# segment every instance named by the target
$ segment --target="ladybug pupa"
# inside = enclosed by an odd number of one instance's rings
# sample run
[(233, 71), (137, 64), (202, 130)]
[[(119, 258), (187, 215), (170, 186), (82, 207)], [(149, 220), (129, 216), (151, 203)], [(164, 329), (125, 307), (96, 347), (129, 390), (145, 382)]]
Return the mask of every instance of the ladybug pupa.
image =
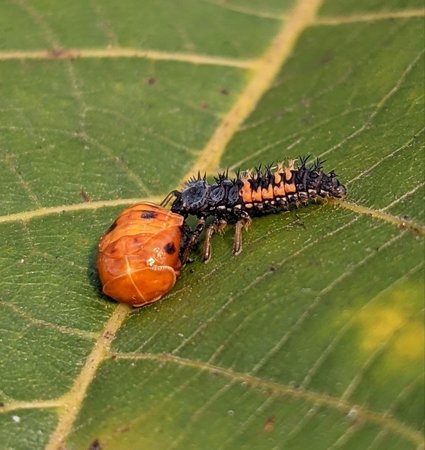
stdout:
[(182, 265), (180, 254), (185, 229), (183, 216), (172, 212), (155, 204), (147, 202), (142, 202), (125, 209), (105, 233), (101, 239), (96, 263), (104, 294), (118, 301), (128, 303), (136, 307), (143, 306), (158, 300), (172, 289), (180, 272)]

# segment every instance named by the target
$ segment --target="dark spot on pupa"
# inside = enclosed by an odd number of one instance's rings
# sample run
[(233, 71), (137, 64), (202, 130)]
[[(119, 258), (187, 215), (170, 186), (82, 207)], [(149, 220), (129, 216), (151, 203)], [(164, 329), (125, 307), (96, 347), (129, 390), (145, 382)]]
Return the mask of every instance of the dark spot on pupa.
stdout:
[(141, 218), (146, 219), (152, 219), (156, 217), (156, 213), (152, 211), (143, 211), (141, 215)]
[(171, 255), (175, 253), (176, 249), (174, 243), (170, 242), (164, 246), (164, 248), (165, 252)]

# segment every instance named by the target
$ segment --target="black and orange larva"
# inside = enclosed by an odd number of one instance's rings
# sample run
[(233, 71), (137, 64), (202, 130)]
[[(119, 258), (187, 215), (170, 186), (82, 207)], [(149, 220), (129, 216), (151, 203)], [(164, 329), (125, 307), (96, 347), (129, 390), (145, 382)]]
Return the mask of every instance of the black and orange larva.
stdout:
[(233, 254), (238, 255), (242, 250), (241, 237), (241, 231), (250, 225), (252, 217), (297, 208), (319, 198), (343, 198), (346, 194), (346, 188), (338, 180), (336, 174), (332, 171), (326, 174), (322, 169), (323, 162), (318, 159), (307, 168), (308, 156), (299, 160), (299, 166), (295, 166), (296, 160), (290, 160), (287, 165), (280, 163), (275, 166), (267, 165), (263, 171), (261, 167), (243, 172), (238, 171), (235, 178), (229, 179), (227, 172), (218, 175), (215, 179), (215, 183), (209, 184), (205, 176), (201, 177), (200, 173), (188, 181), (182, 191), (171, 191), (160, 205), (166, 206), (171, 199), (175, 197), (171, 207), (172, 212), (182, 215), (185, 219), (190, 215), (198, 216), (198, 224), (185, 243), (182, 258), (184, 263), (205, 228), (207, 218), (212, 216), (215, 220), (206, 230), (203, 252), (203, 259), (206, 263), (211, 258), (211, 236), (218, 231), (223, 231), (228, 222), (235, 223), (235, 234), (233, 248)]

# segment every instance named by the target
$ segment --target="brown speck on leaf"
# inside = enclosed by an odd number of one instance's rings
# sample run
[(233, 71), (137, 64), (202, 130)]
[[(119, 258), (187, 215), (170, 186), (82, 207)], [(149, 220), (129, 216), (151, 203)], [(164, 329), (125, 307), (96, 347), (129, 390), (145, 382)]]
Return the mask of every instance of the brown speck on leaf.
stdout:
[(321, 57), (319, 61), (319, 65), (325, 65), (330, 62), (333, 58), (333, 56), (329, 53), (324, 53)]
[(47, 52), (47, 54), (48, 58), (55, 59), (71, 59), (75, 57), (70, 51), (58, 48), (56, 49), (52, 49)]
[(0, 402), (0, 407), (4, 407), (6, 405), (2, 402)]
[(85, 188), (81, 188), (80, 195), (84, 202), (90, 202), (91, 200), (90, 196), (88, 194), (84, 189)]
[(114, 338), (114, 334), (108, 331), (106, 331), (103, 335), (104, 338), (108, 340), (112, 340)]
[(95, 439), (90, 445), (88, 448), (88, 450), (101, 450), (102, 448), (100, 443), (98, 439)]
[(118, 432), (123, 433), (127, 432), (131, 429), (130, 428), (127, 424), (126, 426), (120, 427), (118, 430)]
[(200, 105), (201, 109), (205, 110), (208, 109), (209, 105), (205, 102), (202, 102)]
[(351, 426), (357, 426), (361, 424), (362, 424), (363, 421), (356, 406), (353, 406), (350, 410), (347, 415), (347, 417), (351, 423)]
[(156, 79), (154, 77), (150, 77), (146, 79), (146, 84), (149, 85), (154, 85), (156, 83)]
[(264, 432), (268, 433), (272, 431), (274, 428), (275, 423), (276, 419), (276, 417), (274, 416), (270, 416), (265, 423), (263, 428)]
[(221, 94), (226, 96), (229, 95), (229, 90), (226, 88), (222, 88), (220, 91)]

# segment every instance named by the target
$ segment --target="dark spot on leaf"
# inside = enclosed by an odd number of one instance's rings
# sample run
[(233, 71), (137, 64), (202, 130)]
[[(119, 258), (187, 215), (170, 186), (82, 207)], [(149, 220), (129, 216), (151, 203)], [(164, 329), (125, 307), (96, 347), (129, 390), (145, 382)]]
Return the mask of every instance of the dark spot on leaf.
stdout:
[(222, 88), (220, 92), (221, 94), (226, 96), (229, 95), (229, 90), (226, 88)]
[(141, 218), (146, 219), (152, 219), (156, 217), (156, 213), (153, 211), (143, 211), (141, 215)]
[(55, 49), (51, 49), (47, 54), (48, 58), (55, 59), (72, 59), (76, 56), (71, 52), (63, 49), (57, 48)]
[(200, 105), (201, 109), (205, 110), (208, 109), (209, 105), (205, 102), (202, 102)]
[(146, 84), (150, 85), (154, 85), (156, 83), (156, 79), (154, 77), (150, 77), (146, 79)]
[(3, 402), (0, 402), (0, 407), (4, 407), (5, 406)]
[(164, 246), (164, 251), (165, 249), (166, 253), (170, 254), (170, 255), (175, 253), (176, 249), (174, 243), (170, 242)]
[(103, 335), (104, 339), (109, 340), (111, 341), (114, 337), (115, 335), (112, 333), (108, 331), (106, 331)]
[(101, 450), (102, 448), (98, 439), (95, 439), (90, 445), (88, 448), (88, 450)]
[(85, 190), (83, 189), (85, 188), (81, 188), (80, 195), (84, 202), (90, 202), (91, 200), (89, 196)]
[(322, 66), (327, 64), (333, 59), (333, 55), (329, 53), (324, 53), (321, 57), (318, 64)]

